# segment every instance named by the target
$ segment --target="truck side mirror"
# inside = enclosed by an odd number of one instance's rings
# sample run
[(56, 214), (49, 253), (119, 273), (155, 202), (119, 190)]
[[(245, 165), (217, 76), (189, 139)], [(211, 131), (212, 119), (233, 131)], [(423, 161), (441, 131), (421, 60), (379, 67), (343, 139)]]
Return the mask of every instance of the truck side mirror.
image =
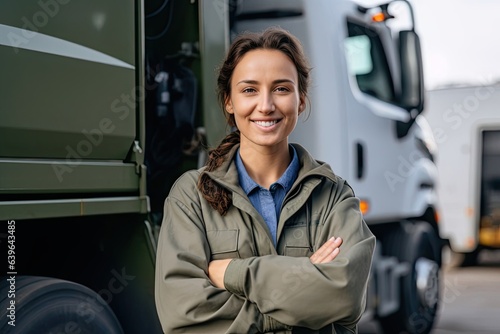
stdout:
[(417, 115), (423, 111), (424, 101), (424, 90), (423, 71), (422, 58), (419, 38), (414, 30), (404, 30), (399, 33), (401, 65), (401, 105), (412, 113), (411, 118), (414, 119)]

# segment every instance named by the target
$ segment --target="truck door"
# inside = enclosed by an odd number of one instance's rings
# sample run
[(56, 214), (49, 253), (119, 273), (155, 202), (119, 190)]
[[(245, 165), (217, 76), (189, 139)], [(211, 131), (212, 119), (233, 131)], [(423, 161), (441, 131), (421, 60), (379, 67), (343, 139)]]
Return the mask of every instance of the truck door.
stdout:
[(345, 85), (351, 88), (345, 95), (347, 109), (348, 147), (348, 157), (349, 165), (347, 177), (359, 196), (368, 202), (368, 210), (365, 215), (367, 221), (375, 222), (421, 215), (425, 210), (426, 203), (422, 202), (419, 195), (422, 185), (432, 185), (432, 171), (434, 166), (418, 145), (415, 135), (415, 127), (410, 128), (410, 132), (404, 136), (398, 135), (397, 123), (407, 123), (410, 119), (410, 113), (400, 103), (400, 82), (394, 79), (399, 77), (399, 52), (391, 31), (386, 25), (381, 23), (369, 24), (364, 21), (346, 18), (346, 37), (344, 41), (347, 65), (348, 79)]

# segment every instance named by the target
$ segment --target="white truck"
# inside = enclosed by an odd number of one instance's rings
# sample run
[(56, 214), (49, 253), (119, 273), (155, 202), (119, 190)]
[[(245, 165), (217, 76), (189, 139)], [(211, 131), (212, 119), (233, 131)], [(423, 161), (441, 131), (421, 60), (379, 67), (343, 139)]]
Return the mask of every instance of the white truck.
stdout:
[(426, 115), (432, 128), (439, 151), (437, 162), (439, 176), (438, 193), (442, 217), (440, 227), (442, 236), (449, 240), (451, 251), (459, 256), (451, 258), (453, 264), (470, 265), (476, 264), (481, 249), (500, 249), (500, 86), (496, 84), (474, 86), (451, 87), (432, 90), (427, 93)]
[[(0, 61), (9, 65), (2, 68), (0, 110), (0, 217), (6, 228), (0, 235), (0, 242), (11, 251), (7, 275), (0, 286), (0, 329), (1, 333), (78, 332), (107, 333), (155, 333), (160, 331), (153, 298), (155, 237), (162, 215), (162, 203), (172, 183), (184, 170), (199, 167), (206, 153), (199, 144), (205, 142), (211, 147), (226, 134), (224, 119), (214, 93), (214, 70), (220, 62), (232, 36), (243, 29), (259, 30), (268, 25), (280, 25), (301, 38), (313, 68), (310, 118), (299, 124), (291, 140), (302, 143), (316, 157), (329, 163), (336, 173), (348, 180), (362, 201), (362, 212), (378, 240), (368, 294), (366, 318), (377, 318), (386, 333), (429, 333), (439, 305), (440, 240), (436, 215), (436, 171), (433, 159), (433, 138), (421, 113), (424, 105), (421, 55), (410, 3), (397, 0), (368, 9), (350, 1), (315, 0), (271, 1), (243, 0), (107, 0), (70, 1), (66, 0), (8, 0), (0, 3)], [(390, 26), (399, 19), (405, 21), (407, 29)]]

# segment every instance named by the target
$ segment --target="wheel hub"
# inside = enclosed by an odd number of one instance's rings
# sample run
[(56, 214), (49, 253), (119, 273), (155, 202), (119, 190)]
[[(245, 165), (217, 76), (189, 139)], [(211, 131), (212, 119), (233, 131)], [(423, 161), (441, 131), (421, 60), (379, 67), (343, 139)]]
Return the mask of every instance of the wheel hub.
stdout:
[(421, 258), (417, 259), (415, 266), (416, 276), (416, 282), (418, 294), (421, 303), (424, 307), (433, 308), (437, 305), (438, 300), (439, 296), (439, 284), (438, 279), (439, 267), (437, 263), (427, 258)]

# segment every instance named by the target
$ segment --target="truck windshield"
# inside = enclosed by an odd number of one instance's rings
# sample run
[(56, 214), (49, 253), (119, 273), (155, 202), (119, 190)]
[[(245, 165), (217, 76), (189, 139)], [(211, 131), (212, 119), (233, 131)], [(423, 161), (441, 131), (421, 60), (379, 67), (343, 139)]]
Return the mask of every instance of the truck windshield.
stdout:
[(395, 98), (394, 87), (386, 57), (380, 38), (376, 31), (370, 28), (350, 22), (348, 22), (348, 32), (349, 36), (344, 41), (345, 50), (348, 69), (351, 75), (355, 76), (359, 89), (363, 92), (384, 101), (391, 103), (395, 103)]

